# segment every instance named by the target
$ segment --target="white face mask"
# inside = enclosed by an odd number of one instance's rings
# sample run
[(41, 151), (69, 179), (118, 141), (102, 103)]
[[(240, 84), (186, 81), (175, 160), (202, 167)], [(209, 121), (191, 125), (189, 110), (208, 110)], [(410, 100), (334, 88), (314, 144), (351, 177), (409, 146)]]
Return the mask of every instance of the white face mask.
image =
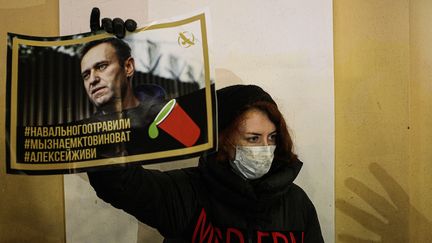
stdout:
[(236, 152), (234, 161), (231, 161), (231, 165), (235, 171), (239, 173), (248, 179), (256, 179), (261, 177), (267, 173), (270, 169), (274, 157), (275, 145), (270, 145), (268, 146), (236, 146)]

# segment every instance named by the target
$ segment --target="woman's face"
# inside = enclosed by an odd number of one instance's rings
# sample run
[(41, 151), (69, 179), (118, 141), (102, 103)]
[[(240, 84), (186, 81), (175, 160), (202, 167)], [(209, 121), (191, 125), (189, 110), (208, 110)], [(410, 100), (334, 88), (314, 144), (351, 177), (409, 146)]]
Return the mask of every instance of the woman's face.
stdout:
[[(275, 124), (268, 118), (267, 114), (257, 109), (250, 109), (242, 115), (243, 120), (239, 123), (239, 127), (237, 129), (231, 137), (231, 143), (236, 146), (257, 146), (276, 145), (276, 136), (277, 136)], [(236, 150), (233, 148), (233, 152)]]

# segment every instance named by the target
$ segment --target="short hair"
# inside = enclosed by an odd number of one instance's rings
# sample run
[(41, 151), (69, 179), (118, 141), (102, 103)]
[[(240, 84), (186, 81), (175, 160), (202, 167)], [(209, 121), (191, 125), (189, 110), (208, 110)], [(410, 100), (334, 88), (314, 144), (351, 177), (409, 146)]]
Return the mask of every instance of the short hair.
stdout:
[(113, 37), (107, 37), (109, 38), (105, 38), (92, 41), (87, 43), (80, 49), (79, 54), (79, 58), (80, 62), (81, 62), (83, 58), (90, 49), (101, 44), (106, 43), (110, 44), (115, 50), (116, 54), (117, 57), (121, 66), (123, 67), (126, 60), (130, 57), (131, 57), (131, 49), (129, 45), (125, 42), (117, 38)]

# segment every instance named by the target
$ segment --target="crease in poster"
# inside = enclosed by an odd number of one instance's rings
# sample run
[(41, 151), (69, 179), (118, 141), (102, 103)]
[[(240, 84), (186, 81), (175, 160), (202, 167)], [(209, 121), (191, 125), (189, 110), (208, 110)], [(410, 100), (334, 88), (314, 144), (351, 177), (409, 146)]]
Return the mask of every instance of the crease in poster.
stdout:
[(217, 143), (215, 120), (215, 86), (209, 59), (206, 12), (167, 22), (154, 23), (129, 34), (122, 40), (104, 32), (87, 33), (58, 37), (37, 37), (8, 33), (6, 141), (7, 173), (44, 174), (75, 173), (110, 166), (131, 163), (147, 164), (191, 157), (203, 152), (208, 153), (214, 151)]

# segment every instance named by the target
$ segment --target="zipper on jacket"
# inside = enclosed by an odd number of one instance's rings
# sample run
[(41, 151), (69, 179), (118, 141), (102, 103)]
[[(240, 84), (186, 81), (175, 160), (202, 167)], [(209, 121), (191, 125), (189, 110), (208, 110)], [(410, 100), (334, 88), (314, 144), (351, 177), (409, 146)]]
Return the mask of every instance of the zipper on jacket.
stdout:
[(246, 231), (247, 229), (247, 235), (248, 239), (247, 242), (249, 243), (253, 243), (252, 238), (253, 240), (253, 230), (250, 223), (250, 219), (248, 217), (247, 219), (247, 223), (246, 227), (247, 225)]

